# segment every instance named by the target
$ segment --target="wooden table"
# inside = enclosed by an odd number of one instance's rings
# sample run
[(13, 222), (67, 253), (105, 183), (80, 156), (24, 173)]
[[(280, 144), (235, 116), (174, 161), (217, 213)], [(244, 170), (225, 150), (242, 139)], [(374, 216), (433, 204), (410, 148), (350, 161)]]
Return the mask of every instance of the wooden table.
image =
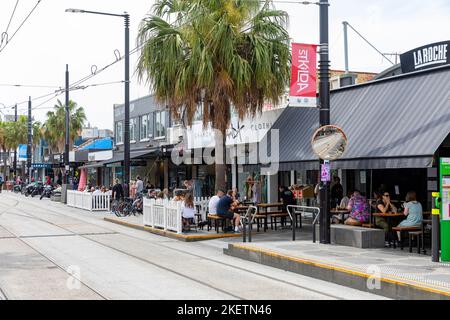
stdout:
[(283, 203), (279, 202), (275, 203), (261, 203), (256, 205), (257, 209), (257, 214), (260, 215), (266, 215), (266, 217), (264, 220), (264, 231), (267, 231), (268, 227), (267, 219), (267, 215), (271, 213), (266, 210), (269, 208), (278, 208), (283, 206)]
[(342, 215), (342, 224), (344, 224), (345, 218), (345, 214), (349, 214), (352, 212), (346, 209), (341, 209), (333, 208), (335, 209), (331, 209), (330, 212), (332, 215), (334, 214), (338, 215)]

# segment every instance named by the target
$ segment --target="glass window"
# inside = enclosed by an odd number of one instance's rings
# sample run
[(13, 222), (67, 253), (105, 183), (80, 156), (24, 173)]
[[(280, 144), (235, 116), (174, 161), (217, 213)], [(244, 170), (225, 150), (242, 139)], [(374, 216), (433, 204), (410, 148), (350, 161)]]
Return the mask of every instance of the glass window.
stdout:
[(117, 121), (115, 127), (115, 140), (116, 144), (123, 143), (123, 122), (121, 121)]
[(137, 139), (137, 120), (136, 118), (132, 118), (131, 120), (130, 118), (130, 141), (136, 141)]
[(155, 112), (155, 138), (158, 138), (165, 137), (166, 133), (166, 126), (167, 128), (166, 122), (166, 118), (167, 112), (165, 111), (161, 111), (159, 112)]
[(140, 140), (146, 139), (148, 138), (149, 128), (149, 115), (144, 115), (140, 117)]

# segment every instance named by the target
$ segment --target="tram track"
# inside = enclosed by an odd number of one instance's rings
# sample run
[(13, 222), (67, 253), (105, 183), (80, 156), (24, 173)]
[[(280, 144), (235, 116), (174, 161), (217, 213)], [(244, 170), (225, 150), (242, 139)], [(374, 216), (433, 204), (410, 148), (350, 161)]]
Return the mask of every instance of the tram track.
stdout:
[[(11, 210), (16, 209), (17, 205), (5, 211), (9, 214), (40, 221), (61, 229), (71, 233), (67, 236), (78, 236), (84, 239), (109, 249), (151, 265), (160, 269), (177, 275), (189, 280), (237, 299), (245, 300), (245, 298), (212, 285), (196, 278), (187, 275), (157, 263), (96, 240), (88, 237), (90, 235), (96, 235), (119, 234), (136, 240), (145, 241), (141, 238), (130, 235), (112, 231), (105, 233), (89, 233), (91, 234), (78, 233), (52, 222), (36, 216), (27, 212), (27, 215), (9, 212)], [(288, 281), (283, 280), (258, 272), (248, 270), (242, 267), (237, 266), (218, 260), (171, 247), (158, 242), (158, 244), (151, 244), (154, 246), (159, 246), (169, 250), (189, 256), (197, 258), (234, 269), (243, 272), (269, 280), (320, 295), (332, 299), (343, 300), (343, 298), (304, 286)], [(60, 212), (47, 208), (43, 208), (42, 206), (33, 204), (34, 209), (37, 207), (45, 211), (45, 213), (57, 216), (61, 216)], [(65, 216), (83, 223), (98, 226), (98, 225), (62, 214)], [(21, 203), (21, 205), (28, 206), (32, 206), (29, 204)], [(42, 255), (36, 248), (32, 249), (38, 252)], [(4, 229), (12, 234), (11, 230)], [(23, 241), (22, 238), (13, 235)], [(51, 261), (47, 256), (46, 258)], [(52, 261), (55, 265), (57, 264)], [(91, 288), (85, 284), (89, 288)]]

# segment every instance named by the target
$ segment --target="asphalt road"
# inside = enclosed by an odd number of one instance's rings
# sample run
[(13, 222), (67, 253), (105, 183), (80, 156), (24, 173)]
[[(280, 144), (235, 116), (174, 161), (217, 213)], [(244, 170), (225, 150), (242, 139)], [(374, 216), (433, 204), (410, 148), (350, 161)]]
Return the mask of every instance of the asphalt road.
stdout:
[(93, 213), (67, 207), (60, 203), (51, 202), (47, 199), (29, 198), (4, 191), (0, 196), (0, 299), (178, 299), (182, 300), (199, 299), (211, 300), (248, 299), (386, 299), (379, 296), (340, 286), (224, 255), (221, 250), (228, 244), (220, 239), (193, 243), (186, 243), (103, 221), (104, 213)]

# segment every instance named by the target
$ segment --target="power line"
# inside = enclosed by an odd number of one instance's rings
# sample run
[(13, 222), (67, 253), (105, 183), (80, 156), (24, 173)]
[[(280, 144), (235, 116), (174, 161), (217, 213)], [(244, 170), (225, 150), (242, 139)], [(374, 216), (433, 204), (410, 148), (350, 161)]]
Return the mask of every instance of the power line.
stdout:
[(16, 3), (10, 18), (6, 29), (5, 32), (7, 34), (11, 23), (13, 18), (19, 2), (19, 0), (16, 0)]
[(0, 83), (0, 87), (11, 87), (28, 88), (61, 88), (61, 86), (40, 85), (20, 84), (14, 84)]
[[(4, 50), (14, 37), (21, 28), (32, 14), (35, 10), (42, 0), (37, 0), (37, 2), (33, 8), (32, 9), (19, 26), (10, 38), (9, 37), (7, 33), (6, 32), (6, 36), (7, 40), (5, 45), (0, 49), (0, 53)], [(3, 36), (2, 39), (3, 41)]]
[(347, 25), (358, 35), (367, 43), (375, 50), (381, 55), (388, 61), (393, 65), (396, 65), (388, 58), (387, 58), (385, 54), (384, 54), (379, 50), (372, 44), (363, 36), (351, 25), (347, 22)]

